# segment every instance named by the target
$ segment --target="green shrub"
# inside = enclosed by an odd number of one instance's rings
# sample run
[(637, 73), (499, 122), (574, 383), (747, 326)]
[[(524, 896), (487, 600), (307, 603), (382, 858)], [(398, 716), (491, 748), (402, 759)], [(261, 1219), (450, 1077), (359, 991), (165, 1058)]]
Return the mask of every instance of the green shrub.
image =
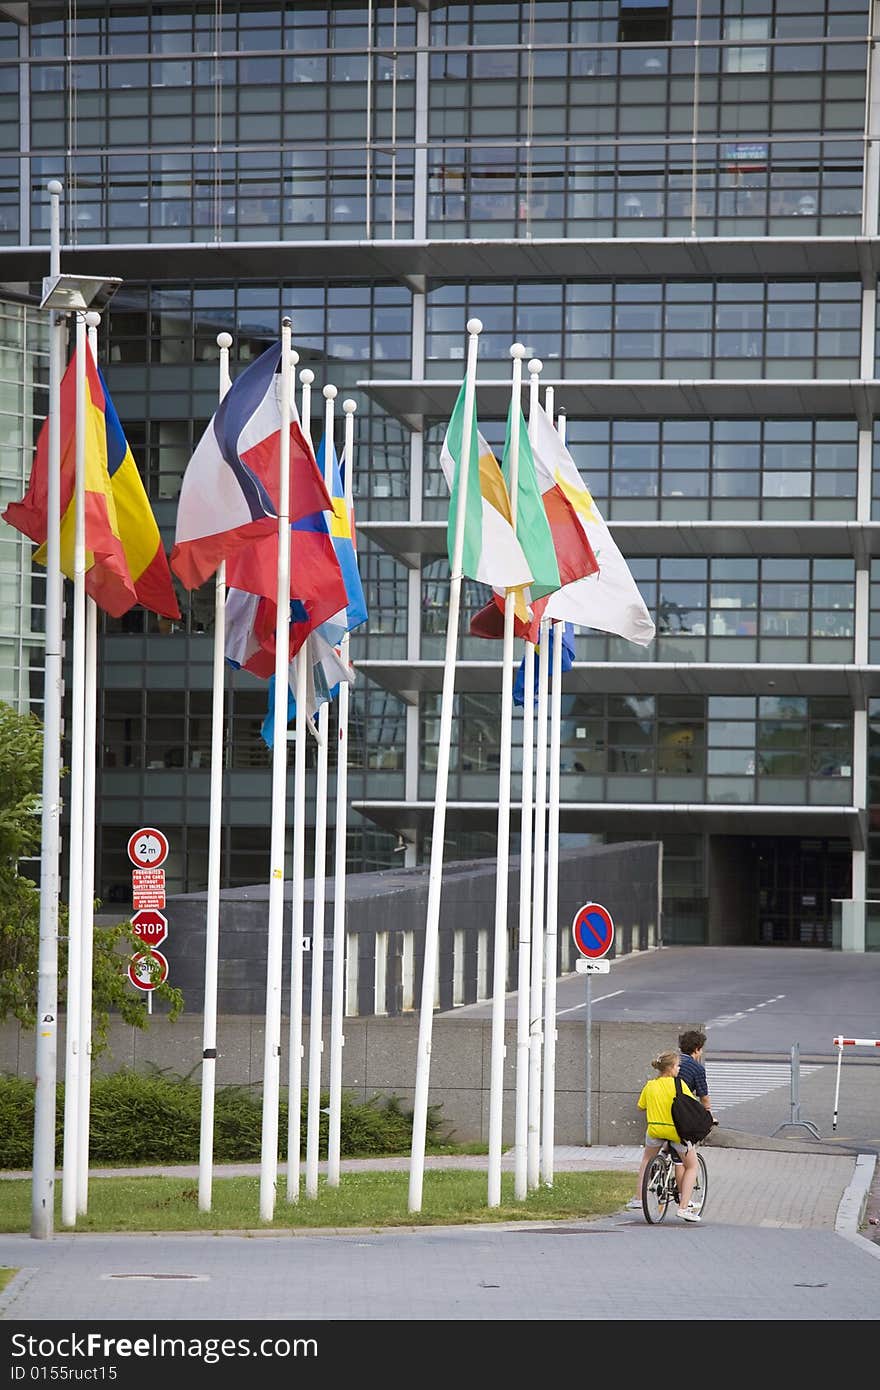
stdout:
[(13, 1076), (0, 1078), (0, 1167), (15, 1169), (29, 1168), (32, 1163), (35, 1098), (35, 1087), (33, 1082)]
[[(199, 1158), (201, 1091), (198, 1081), (154, 1069), (146, 1074), (127, 1070), (92, 1077), (90, 1133), (90, 1163), (99, 1166), (196, 1163)], [(349, 1093), (342, 1093), (340, 1153), (347, 1157), (406, 1153), (411, 1146), (412, 1116), (396, 1097), (373, 1096), (360, 1103)], [(256, 1162), (261, 1158), (262, 1103), (259, 1087), (231, 1086), (218, 1088), (215, 1095), (214, 1162)], [(29, 1169), (33, 1151), (34, 1083), (15, 1076), (0, 1077), (0, 1169)], [(426, 1144), (441, 1143), (449, 1137), (441, 1135), (440, 1106), (429, 1106)], [(58, 1085), (56, 1112), (56, 1163), (62, 1162), (64, 1087)], [(288, 1117), (286, 1097), (282, 1095), (279, 1108), (279, 1157), (286, 1159)], [(329, 1097), (321, 1094), (320, 1154), (326, 1158)], [(308, 1096), (303, 1092), (301, 1114), (301, 1155), (305, 1154)]]

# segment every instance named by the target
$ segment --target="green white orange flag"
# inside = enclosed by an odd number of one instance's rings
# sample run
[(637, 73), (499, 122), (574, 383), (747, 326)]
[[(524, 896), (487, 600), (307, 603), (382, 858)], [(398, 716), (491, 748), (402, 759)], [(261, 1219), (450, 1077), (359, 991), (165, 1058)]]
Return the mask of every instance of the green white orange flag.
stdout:
[[(488, 444), (479, 433), (474, 405), (465, 507), (465, 527), (463, 561), (463, 574), (477, 581), (501, 589), (522, 589), (532, 582), (533, 574), (513, 527), (510, 500), (501, 470)], [(452, 566), (459, 490), (460, 464), (463, 433), (465, 386), (462, 384), (444, 439), (440, 460), (451, 494), (448, 528), (448, 554)]]
[(562, 582), (551, 530), (537, 477), (533, 454), (524, 418), (519, 404), (512, 401), (508, 415), (507, 430), (502, 466), (505, 483), (509, 489), (511, 482), (511, 447), (514, 429), (519, 431), (517, 490), (516, 535), (521, 545), (532, 574), (528, 598), (529, 603), (556, 592)]
[[(554, 452), (551, 447), (549, 463), (546, 454), (546, 426), (558, 441), (558, 437), (542, 407), (536, 405), (538, 427), (534, 438), (527, 441), (531, 449), (537, 485), (550, 530), (559, 574), (559, 591), (588, 576), (596, 574), (599, 566), (586, 533), (571, 502), (556, 480), (552, 464)], [(496, 590), (493, 601), (472, 616), (469, 629), (471, 635), (489, 639), (503, 639), (505, 592)], [(534, 643), (538, 642), (540, 622), (551, 600), (550, 596), (542, 598), (529, 594), (529, 609), (525, 618), (516, 611), (514, 629), (516, 635)]]

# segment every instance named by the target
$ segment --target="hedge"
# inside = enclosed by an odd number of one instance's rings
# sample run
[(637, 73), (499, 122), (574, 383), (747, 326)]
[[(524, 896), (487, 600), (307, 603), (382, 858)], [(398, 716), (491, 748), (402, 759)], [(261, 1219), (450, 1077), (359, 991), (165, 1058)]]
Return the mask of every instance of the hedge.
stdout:
[[(190, 1079), (157, 1070), (145, 1073), (123, 1070), (93, 1077), (91, 1091), (90, 1136), (90, 1163), (101, 1166), (195, 1163), (199, 1160), (201, 1087)], [(362, 1103), (343, 1092), (341, 1108), (341, 1155), (351, 1157), (408, 1152), (411, 1145), (412, 1114), (403, 1108), (398, 1098), (374, 1095)], [(259, 1087), (218, 1086), (215, 1095), (214, 1162), (259, 1162), (261, 1155), (262, 1101)], [(0, 1077), (0, 1169), (27, 1169), (33, 1160), (34, 1082), (10, 1075)], [(63, 1153), (64, 1086), (58, 1084), (56, 1102), (56, 1164), (61, 1165)], [(444, 1143), (437, 1106), (429, 1106), (426, 1144)], [(282, 1093), (279, 1110), (279, 1157), (286, 1159), (288, 1113), (286, 1096)], [(329, 1097), (321, 1095), (320, 1154), (326, 1158)], [(305, 1153), (308, 1096), (303, 1092), (301, 1110), (301, 1156)]]

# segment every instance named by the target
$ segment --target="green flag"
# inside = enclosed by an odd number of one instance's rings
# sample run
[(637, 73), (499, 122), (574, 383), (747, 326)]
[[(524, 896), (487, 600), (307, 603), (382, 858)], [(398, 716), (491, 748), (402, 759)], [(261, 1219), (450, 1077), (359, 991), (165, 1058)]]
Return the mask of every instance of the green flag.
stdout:
[(529, 590), (530, 600), (537, 600), (559, 590), (561, 583), (555, 549), (537, 478), (533, 456), (522, 410), (512, 400), (509, 412), (502, 467), (505, 482), (510, 492), (511, 481), (509, 456), (513, 429), (519, 429), (519, 449), (516, 516), (516, 535), (525, 555), (533, 577)]
[[(479, 433), (474, 403), (471, 435), (465, 511), (463, 574), (497, 588), (523, 588), (529, 584), (533, 575), (512, 528), (510, 501), (501, 471), (488, 444)], [(449, 560), (452, 567), (460, 480), (460, 462), (463, 435), (465, 384), (460, 390), (443, 443), (440, 462), (451, 493), (447, 536)]]

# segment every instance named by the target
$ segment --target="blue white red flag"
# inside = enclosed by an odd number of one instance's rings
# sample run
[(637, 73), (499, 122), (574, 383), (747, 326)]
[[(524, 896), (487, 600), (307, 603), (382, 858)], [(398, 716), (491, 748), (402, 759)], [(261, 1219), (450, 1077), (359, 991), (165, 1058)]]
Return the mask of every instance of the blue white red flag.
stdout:
[[(249, 583), (231, 580), (241, 587), (270, 596), (275, 594), (281, 412), (280, 342), (276, 344), (239, 375), (225, 396), (195, 450), (184, 474), (178, 506), (175, 543), (170, 560), (172, 569), (187, 589), (197, 588), (213, 574), (221, 562), (255, 549), (255, 541), (265, 542), (249, 555)], [(290, 511), (292, 522), (332, 506), (310, 447), (301, 430), (295, 407), (291, 402)]]
[[(354, 669), (344, 659), (338, 646), (331, 646), (324, 636), (325, 626), (310, 635), (306, 641), (307, 669), (306, 707), (309, 721), (313, 719), (321, 705), (336, 698), (342, 681), (353, 683), (355, 679)], [(261, 728), (261, 736), (270, 749), (274, 743), (274, 717), (275, 683), (274, 676), (269, 679), (268, 709)], [(291, 663), (288, 678), (288, 697), (287, 720), (288, 724), (295, 720), (297, 712), (296, 701), (293, 688), (295, 684), (295, 665)]]

